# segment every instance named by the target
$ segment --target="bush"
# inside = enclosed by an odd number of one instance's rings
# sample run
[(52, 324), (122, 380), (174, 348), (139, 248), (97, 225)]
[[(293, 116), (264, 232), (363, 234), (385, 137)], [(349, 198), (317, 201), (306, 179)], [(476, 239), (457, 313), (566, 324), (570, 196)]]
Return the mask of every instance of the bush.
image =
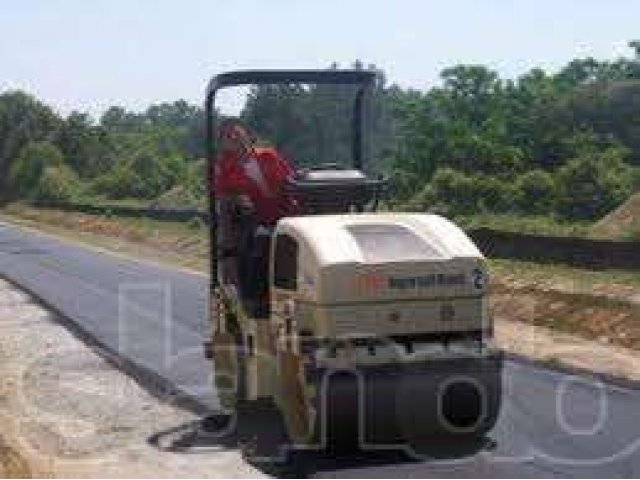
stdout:
[(185, 179), (181, 183), (200, 204), (207, 197), (207, 172), (206, 163), (204, 159), (191, 162), (187, 164)]
[(407, 199), (412, 199), (416, 194), (417, 196), (415, 185), (416, 175), (412, 174), (408, 171), (397, 168), (391, 172), (389, 179), (389, 190), (391, 198), (398, 199), (401, 201), (407, 201)]
[(464, 174), (449, 168), (440, 168), (435, 173), (432, 180), (432, 184), (435, 197), (438, 203), (442, 205), (447, 205), (450, 214), (471, 213), (477, 211), (477, 204), (473, 189), (473, 180)]
[(513, 210), (514, 202), (514, 190), (511, 183), (502, 181), (494, 177), (483, 175), (472, 176), (473, 184), (473, 195), (475, 196), (479, 211), (484, 212), (508, 212)]
[(515, 183), (515, 202), (519, 211), (530, 214), (546, 214), (552, 212), (555, 207), (557, 194), (555, 182), (551, 174), (542, 170), (532, 170), (518, 177)]
[(48, 142), (30, 142), (22, 149), (11, 165), (9, 172), (10, 188), (14, 197), (21, 198), (28, 198), (34, 195), (34, 191), (37, 187), (46, 168), (50, 166), (56, 167), (64, 165), (64, 157), (58, 148), (54, 145)]
[(134, 197), (138, 197), (143, 183), (141, 179), (129, 168), (120, 161), (114, 169), (96, 178), (90, 186), (89, 190), (94, 194), (103, 195), (109, 199), (120, 199)]
[(570, 161), (558, 171), (557, 179), (559, 199), (558, 204), (559, 213), (566, 218), (575, 219), (595, 219), (601, 217), (616, 207), (630, 195), (632, 190), (632, 167), (624, 163), (621, 151), (615, 148), (610, 148), (600, 152), (589, 152)]
[(483, 212), (506, 212), (513, 209), (513, 188), (510, 184), (486, 175), (478, 175), (470, 176), (449, 168), (440, 168), (435, 173), (431, 184), (437, 205), (447, 207), (443, 210), (452, 215), (469, 214)]
[(164, 158), (160, 157), (150, 149), (142, 148), (129, 157), (120, 159), (112, 170), (98, 177), (93, 181), (90, 189), (94, 194), (101, 195), (111, 199), (135, 198), (142, 199), (152, 199), (164, 194), (177, 184), (189, 182), (189, 170), (182, 157), (172, 156)]
[(77, 174), (69, 167), (65, 165), (49, 166), (45, 167), (37, 187), (33, 193), (33, 199), (42, 202), (63, 202), (71, 200), (75, 198), (79, 189), (79, 182)]
[(418, 192), (409, 199), (409, 201), (402, 205), (401, 209), (406, 211), (423, 212), (430, 210), (437, 209), (438, 207), (434, 190), (431, 184), (427, 184)]
[(632, 188), (634, 192), (636, 192), (640, 191), (640, 167), (634, 167), (632, 173)]

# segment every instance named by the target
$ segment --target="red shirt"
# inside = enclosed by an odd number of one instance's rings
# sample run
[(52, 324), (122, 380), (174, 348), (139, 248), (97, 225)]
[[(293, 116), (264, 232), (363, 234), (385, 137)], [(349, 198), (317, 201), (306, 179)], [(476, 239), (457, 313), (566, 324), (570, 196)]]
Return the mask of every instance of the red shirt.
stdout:
[(287, 179), (295, 173), (293, 167), (287, 162), (272, 148), (254, 148), (252, 152), (240, 160), (236, 154), (228, 152), (222, 154), (215, 166), (215, 191), (218, 196), (244, 194), (250, 198), (254, 206), (259, 223), (268, 224), (275, 223), (281, 217), (298, 213), (298, 206), (295, 200), (282, 192), (282, 188)]

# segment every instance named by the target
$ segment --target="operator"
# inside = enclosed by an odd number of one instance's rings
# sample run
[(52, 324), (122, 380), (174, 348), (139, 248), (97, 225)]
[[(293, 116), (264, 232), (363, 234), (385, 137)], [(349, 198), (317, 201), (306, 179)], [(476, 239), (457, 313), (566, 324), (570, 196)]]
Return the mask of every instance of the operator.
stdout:
[(233, 197), (240, 206), (254, 213), (257, 225), (271, 227), (282, 217), (299, 213), (298, 202), (291, 196), (282, 191), (287, 180), (295, 175), (295, 169), (273, 148), (255, 146), (255, 137), (248, 128), (237, 120), (232, 119), (224, 121), (219, 130), (220, 152), (215, 165), (215, 192), (222, 197)]
[(226, 239), (221, 238), (223, 247), (237, 251), (235, 267), (224, 268), (234, 283), (240, 288), (241, 297), (254, 316), (259, 318), (268, 316), (268, 274), (270, 241), (273, 227), (280, 218), (297, 214), (301, 211), (295, 198), (283, 191), (284, 184), (297, 173), (294, 169), (274, 148), (255, 147), (255, 137), (248, 128), (237, 120), (227, 120), (221, 124), (219, 132), (219, 153), (215, 163), (214, 179), (216, 195), (229, 201), (229, 205), (236, 214), (221, 214), (222, 230), (229, 233)]

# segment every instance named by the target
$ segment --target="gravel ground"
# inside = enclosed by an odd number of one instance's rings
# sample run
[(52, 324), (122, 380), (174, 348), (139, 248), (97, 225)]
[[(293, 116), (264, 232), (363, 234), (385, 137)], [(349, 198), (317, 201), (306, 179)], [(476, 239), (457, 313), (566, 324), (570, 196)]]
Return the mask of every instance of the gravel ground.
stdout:
[(227, 447), (198, 433), (196, 416), (154, 396), (112, 365), (70, 333), (27, 295), (0, 279), (0, 433), (0, 476), (73, 477), (254, 477), (263, 475), (245, 462), (237, 448)]

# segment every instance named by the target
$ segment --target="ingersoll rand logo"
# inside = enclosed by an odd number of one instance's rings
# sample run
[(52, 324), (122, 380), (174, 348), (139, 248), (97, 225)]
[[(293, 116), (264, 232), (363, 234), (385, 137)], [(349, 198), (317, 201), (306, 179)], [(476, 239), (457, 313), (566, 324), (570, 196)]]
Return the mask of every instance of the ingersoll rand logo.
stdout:
[(352, 280), (351, 291), (358, 295), (374, 295), (384, 290), (387, 284), (387, 277), (379, 273), (366, 273), (355, 276)]
[(475, 290), (482, 290), (486, 282), (486, 277), (484, 273), (481, 269), (475, 269), (468, 274), (462, 273), (436, 273), (414, 276), (389, 276), (374, 272), (370, 272), (358, 275), (352, 278), (350, 288), (351, 291), (359, 295), (374, 295), (385, 291), (406, 291), (439, 287), (462, 286), (469, 283)]

